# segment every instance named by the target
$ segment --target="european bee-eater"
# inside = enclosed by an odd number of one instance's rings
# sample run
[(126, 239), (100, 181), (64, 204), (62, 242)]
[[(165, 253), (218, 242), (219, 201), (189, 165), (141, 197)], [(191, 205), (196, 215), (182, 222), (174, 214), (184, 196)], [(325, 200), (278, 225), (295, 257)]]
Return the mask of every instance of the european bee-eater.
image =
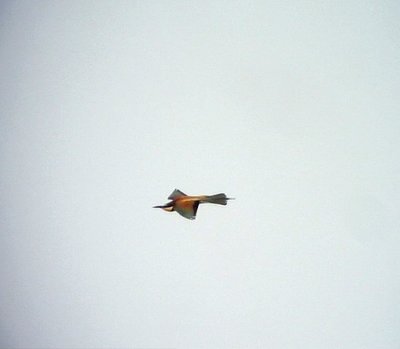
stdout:
[(161, 208), (166, 211), (170, 212), (175, 211), (184, 217), (192, 220), (196, 218), (196, 215), (199, 204), (204, 203), (210, 203), (222, 205), (226, 205), (228, 200), (233, 198), (229, 198), (223, 193), (212, 195), (189, 196), (177, 189), (175, 189), (168, 198), (172, 201), (164, 205), (158, 206), (152, 206), (155, 208)]

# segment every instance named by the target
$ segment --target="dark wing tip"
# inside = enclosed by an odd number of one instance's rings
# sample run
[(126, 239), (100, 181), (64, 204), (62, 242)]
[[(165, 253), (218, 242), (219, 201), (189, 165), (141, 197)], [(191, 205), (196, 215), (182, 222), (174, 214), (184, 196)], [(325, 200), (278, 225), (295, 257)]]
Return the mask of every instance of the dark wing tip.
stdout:
[(174, 191), (169, 195), (168, 199), (173, 200), (176, 198), (183, 196), (187, 196), (187, 195), (178, 189), (174, 189)]
[(194, 219), (197, 213), (198, 208), (200, 203), (200, 201), (195, 201), (193, 204)]

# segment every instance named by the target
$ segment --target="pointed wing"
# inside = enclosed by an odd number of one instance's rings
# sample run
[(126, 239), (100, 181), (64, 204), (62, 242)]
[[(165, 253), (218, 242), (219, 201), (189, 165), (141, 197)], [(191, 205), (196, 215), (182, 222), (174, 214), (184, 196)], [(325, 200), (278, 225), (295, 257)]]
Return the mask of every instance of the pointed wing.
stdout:
[(189, 201), (175, 206), (175, 211), (177, 212), (184, 217), (188, 219), (194, 220), (196, 217), (197, 210), (200, 203), (200, 201)]
[(174, 200), (179, 197), (186, 196), (188, 196), (179, 190), (177, 189), (175, 189), (170, 195), (167, 199)]

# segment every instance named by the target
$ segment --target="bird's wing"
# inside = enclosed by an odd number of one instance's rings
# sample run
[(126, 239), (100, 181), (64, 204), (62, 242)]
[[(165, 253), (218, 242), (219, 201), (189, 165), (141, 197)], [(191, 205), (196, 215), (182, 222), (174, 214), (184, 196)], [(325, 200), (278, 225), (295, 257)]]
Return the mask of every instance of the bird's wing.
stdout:
[(192, 220), (196, 218), (196, 215), (198, 207), (200, 203), (200, 201), (186, 201), (188, 202), (180, 203), (181, 204), (175, 206), (174, 208), (176, 212), (177, 212), (184, 217)]
[(175, 189), (170, 195), (167, 199), (174, 200), (179, 197), (186, 196), (188, 196), (181, 191), (177, 189)]

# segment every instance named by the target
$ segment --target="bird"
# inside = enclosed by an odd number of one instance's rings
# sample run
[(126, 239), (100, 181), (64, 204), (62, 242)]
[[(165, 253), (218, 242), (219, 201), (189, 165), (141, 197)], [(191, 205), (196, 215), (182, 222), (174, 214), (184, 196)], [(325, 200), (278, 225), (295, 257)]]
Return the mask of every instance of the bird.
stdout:
[(205, 203), (210, 203), (222, 205), (226, 205), (228, 200), (234, 199), (232, 198), (228, 198), (226, 194), (222, 193), (211, 195), (207, 195), (189, 196), (177, 189), (176, 189), (169, 195), (168, 199), (171, 201), (164, 205), (153, 206), (153, 208), (160, 208), (168, 212), (176, 211), (182, 216), (193, 221), (196, 217), (197, 209), (200, 204)]

